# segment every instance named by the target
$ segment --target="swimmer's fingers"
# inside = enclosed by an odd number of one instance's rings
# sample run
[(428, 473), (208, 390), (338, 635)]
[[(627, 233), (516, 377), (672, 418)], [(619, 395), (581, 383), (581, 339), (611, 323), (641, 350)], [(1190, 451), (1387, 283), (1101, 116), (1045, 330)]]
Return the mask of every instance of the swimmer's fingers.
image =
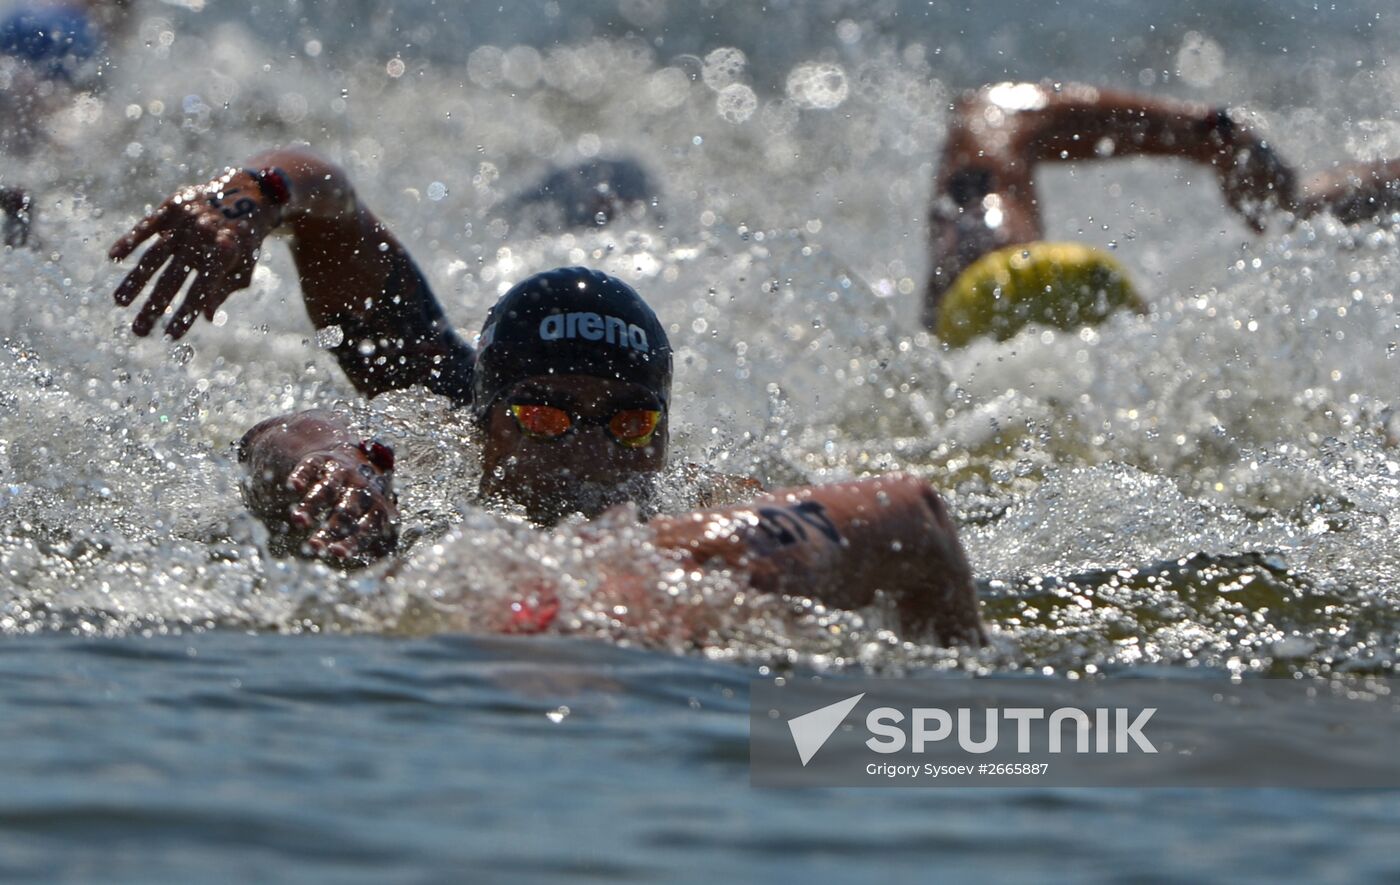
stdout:
[(361, 517), (354, 528), (353, 540), (354, 548), (342, 542), (338, 545), (330, 545), (330, 553), (343, 559), (352, 555), (384, 556), (399, 547), (399, 524), (395, 514), (385, 508), (378, 507)]
[(386, 506), (371, 506), (368, 512), (347, 527), (343, 523), (336, 526), (336, 530), (344, 532), (340, 539), (333, 541), (325, 548), (325, 552), (338, 559), (347, 559), (360, 555), (382, 555), (392, 550), (397, 544), (397, 527), (393, 513)]
[(220, 302), (228, 295), (219, 295), (230, 287), (228, 278), (231, 271), (240, 264), (237, 243), (224, 230), (217, 235), (212, 247), (197, 253), (201, 268), (184, 300), (164, 330), (177, 341), (188, 331), (201, 312), (205, 312), (212, 320), (213, 311), (207, 306), (216, 299)]
[(216, 287), (211, 290), (204, 303), (203, 312), (206, 319), (212, 321), (220, 307), (234, 292), (250, 287), (255, 261), (249, 256), (237, 261)]
[(149, 248), (134, 268), (125, 277), (113, 293), (117, 305), (124, 306), (131, 304), (145, 287), (153, 275), (162, 267), (174, 252), (174, 240), (163, 236)]
[(172, 202), (167, 201), (154, 211), (143, 218), (126, 234), (118, 239), (109, 249), (108, 258), (115, 262), (123, 261), (132, 254), (139, 245), (156, 233), (164, 231), (169, 227), (176, 208)]
[(1243, 170), (1233, 167), (1221, 167), (1219, 171), (1221, 188), (1228, 206), (1253, 230), (1257, 233), (1263, 233), (1267, 220), (1266, 206), (1255, 194), (1250, 180)]
[(174, 259), (161, 275), (146, 302), (140, 309), (132, 324), (132, 332), (138, 336), (143, 337), (149, 334), (157, 321), (175, 299), (190, 273), (191, 269), (177, 254)]
[(376, 512), (383, 512), (383, 508), (376, 507), (376, 496), (366, 488), (350, 488), (344, 490), (338, 499), (333, 512), (323, 525), (307, 542), (316, 553), (328, 553), (338, 558), (346, 558), (360, 546), (356, 542), (361, 524), (372, 526)]
[(207, 302), (212, 292), (218, 288), (217, 278), (205, 273), (199, 273), (184, 299), (165, 328), (165, 332), (175, 340), (182, 338), (190, 328)]
[(370, 494), (365, 490), (350, 490), (342, 499), (342, 504), (327, 518), (322, 526), (308, 538), (307, 544), (316, 555), (327, 553), (332, 545), (345, 540), (351, 534), (359, 516), (352, 516), (345, 512), (344, 508), (353, 506), (352, 501), (359, 496), (357, 492), (366, 496)]
[[(331, 508), (344, 489), (340, 466), (333, 461), (320, 462), (317, 478), (307, 486), (300, 502), (293, 507), (290, 514), (293, 524), (305, 528), (315, 525), (323, 520), (327, 511)], [(288, 483), (296, 490), (293, 479), (289, 477)]]
[(203, 304), (202, 311), (206, 319), (212, 322), (223, 303), (236, 291), (236, 287), (225, 282), (221, 285), (215, 287), (205, 299)]
[(303, 458), (289, 474), (286, 481), (286, 485), (288, 489), (298, 494), (303, 494), (319, 480), (326, 469), (328, 460), (330, 456), (326, 453), (314, 453)]
[(1236, 210), (1248, 227), (1256, 234), (1262, 234), (1266, 231), (1267, 223), (1267, 214), (1263, 205), (1257, 201), (1251, 201), (1248, 203), (1235, 206)]

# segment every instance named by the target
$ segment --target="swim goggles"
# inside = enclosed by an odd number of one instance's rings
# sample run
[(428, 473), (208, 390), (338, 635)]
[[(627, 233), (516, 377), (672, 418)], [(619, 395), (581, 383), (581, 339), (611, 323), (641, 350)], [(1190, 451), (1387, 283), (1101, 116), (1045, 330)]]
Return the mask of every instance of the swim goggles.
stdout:
[(636, 408), (621, 409), (605, 416), (582, 416), (560, 407), (544, 404), (518, 402), (509, 404), (509, 410), (523, 433), (534, 439), (547, 440), (561, 439), (579, 425), (605, 426), (615, 442), (627, 448), (641, 448), (650, 445), (663, 413), (658, 409)]

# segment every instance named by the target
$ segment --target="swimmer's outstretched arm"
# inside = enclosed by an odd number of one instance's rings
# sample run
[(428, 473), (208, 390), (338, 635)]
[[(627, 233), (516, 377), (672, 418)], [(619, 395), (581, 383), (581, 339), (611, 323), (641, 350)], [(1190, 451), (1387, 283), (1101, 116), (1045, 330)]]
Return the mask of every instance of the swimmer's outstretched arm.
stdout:
[(1185, 159), (1212, 166), (1226, 200), (1255, 230), (1262, 231), (1270, 209), (1298, 209), (1293, 173), (1257, 135), (1223, 111), (1205, 105), (1074, 84), (1001, 83), (970, 92), (957, 102), (935, 182), (930, 217), (933, 268), (927, 292), (926, 319), (932, 320), (943, 294), (961, 272), (988, 251), (1043, 238), (1043, 226), (1035, 191), (1035, 169), (1040, 163), (1138, 156), (1161, 156)]
[(355, 387), (367, 396), (419, 384), (464, 403), (469, 397), (473, 350), (452, 328), (424, 278), (404, 247), (357, 197), (344, 171), (308, 149), (280, 149), (257, 155), (242, 169), (232, 169), (207, 183), (183, 189), (165, 201), (112, 246), (110, 258), (121, 262), (148, 240), (154, 240), (114, 293), (118, 305), (130, 304), (156, 279), (133, 323), (133, 333), (146, 336), (169, 309), (192, 272), (195, 279), (164, 328), (173, 339), (183, 337), (201, 313), (209, 320), (232, 293), (248, 286), (265, 237), (276, 229), (289, 232), (307, 312), (317, 329), (339, 328), (342, 340), (331, 349)]
[(342, 417), (332, 412), (316, 410), (265, 420), (248, 431), (238, 443), (239, 459), (248, 470), (244, 489), (250, 508), (291, 553), (352, 563), (371, 560), (394, 552), (398, 538), (397, 500), (393, 490), (393, 452), (385, 444), (358, 440)]
[(1227, 202), (1250, 224), (1262, 232), (1269, 208), (1294, 208), (1294, 175), (1264, 141), (1222, 109), (1196, 103), (1067, 83), (1058, 88), (1044, 84), (1018, 83), (985, 87), (959, 101), (949, 148), (945, 153), (946, 176), (955, 175), (955, 169), (985, 167), (978, 154), (990, 154), (1014, 189), (1030, 186), (1033, 167), (1042, 162), (1090, 160), (1137, 156), (1166, 156), (1214, 166)]
[(892, 597), (903, 629), (912, 636), (930, 635), (943, 644), (981, 645), (986, 642), (972, 572), (944, 502), (928, 482), (909, 476), (895, 474), (840, 484), (779, 490), (743, 505), (703, 510), (688, 515), (659, 517), (650, 521), (655, 547), (672, 553), (691, 568), (715, 564), (729, 567), (758, 590), (812, 598), (848, 610), (871, 604), (876, 588)]

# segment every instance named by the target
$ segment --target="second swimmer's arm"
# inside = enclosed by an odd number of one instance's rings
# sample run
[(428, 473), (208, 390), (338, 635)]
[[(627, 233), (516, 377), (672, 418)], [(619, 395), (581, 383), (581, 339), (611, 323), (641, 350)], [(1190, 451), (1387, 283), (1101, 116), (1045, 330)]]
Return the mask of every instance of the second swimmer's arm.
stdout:
[(988, 171), (1028, 185), (1033, 165), (1041, 163), (1150, 155), (1176, 157), (1213, 166), (1228, 202), (1256, 229), (1262, 229), (1267, 209), (1278, 206), (1292, 210), (1295, 205), (1293, 174), (1261, 139), (1223, 110), (1200, 104), (1069, 83), (1057, 89), (1044, 84), (1008, 83), (983, 88), (960, 102), (944, 160), (950, 178), (963, 169), (994, 167)]
[[(1239, 134), (1227, 113), (1201, 104), (1067, 83), (1058, 90), (1030, 84), (1001, 85), (979, 91), (977, 99), (989, 108), (1005, 109), (1022, 153), (1034, 161), (1079, 160), (1138, 155), (1170, 156), (1211, 164), (1219, 157), (1225, 142)], [(1016, 90), (1022, 90), (1023, 108), (1011, 95)]]
[(1400, 210), (1400, 160), (1384, 160), (1343, 165), (1312, 177), (1303, 185), (1298, 215), (1309, 216), (1329, 210), (1342, 222), (1353, 223), (1371, 220)]

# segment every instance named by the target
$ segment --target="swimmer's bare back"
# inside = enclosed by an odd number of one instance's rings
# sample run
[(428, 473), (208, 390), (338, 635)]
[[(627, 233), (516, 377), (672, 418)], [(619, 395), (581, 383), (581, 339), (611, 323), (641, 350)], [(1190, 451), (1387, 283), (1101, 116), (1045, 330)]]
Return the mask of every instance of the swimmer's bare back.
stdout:
[(1294, 173), (1257, 133), (1222, 109), (1201, 104), (1076, 84), (1000, 83), (969, 92), (957, 102), (935, 178), (930, 209), (930, 275), (925, 291), (924, 322), (935, 329), (941, 299), (961, 273), (983, 255), (1004, 247), (1034, 242), (1045, 237), (1036, 191), (1035, 171), (1042, 162), (1078, 161), (1141, 156), (1161, 156), (1187, 160), (1211, 167), (1227, 204), (1255, 231), (1262, 232), (1271, 213), (1282, 209), (1298, 218), (1330, 210), (1345, 222), (1363, 221), (1400, 208), (1400, 161), (1347, 165), (1317, 176), (1298, 187)]
[(756, 590), (813, 598), (831, 606), (850, 609), (871, 604), (878, 589), (892, 597), (904, 632), (909, 636), (930, 635), (944, 645), (986, 643), (970, 567), (957, 538), (956, 529), (940, 496), (923, 480), (899, 474), (847, 483), (782, 490), (759, 497), (747, 504), (653, 519), (654, 543), (694, 567), (727, 567), (746, 577)]

